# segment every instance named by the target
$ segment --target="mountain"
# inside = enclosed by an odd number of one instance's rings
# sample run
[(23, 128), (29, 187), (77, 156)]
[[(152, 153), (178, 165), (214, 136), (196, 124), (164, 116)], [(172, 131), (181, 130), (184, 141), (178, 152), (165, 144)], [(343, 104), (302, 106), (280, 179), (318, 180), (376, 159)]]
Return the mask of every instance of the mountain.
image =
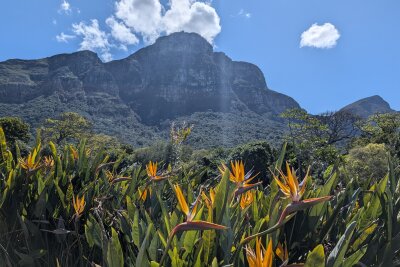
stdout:
[(352, 113), (354, 115), (358, 116), (362, 118), (366, 118), (374, 114), (379, 113), (387, 113), (396, 112), (390, 106), (388, 102), (387, 102), (381, 97), (377, 95), (369, 97), (365, 98), (364, 98), (348, 105), (342, 108), (340, 111), (344, 111)]
[(38, 60), (28, 60), (12, 59), (0, 63), (0, 116), (20, 116), (35, 127), (40, 126), (46, 118), (53, 117), (65, 111), (73, 111), (81, 113), (92, 121), (96, 131), (119, 137), (127, 142), (137, 145), (145, 145), (158, 138), (167, 136), (171, 121), (186, 121), (194, 124), (194, 136), (191, 141), (199, 146), (232, 145), (254, 139), (265, 139), (278, 138), (283, 125), (277, 115), (289, 108), (298, 108), (299, 104), (291, 98), (268, 88), (263, 74), (258, 67), (250, 63), (234, 61), (221, 52), (214, 52), (212, 46), (198, 34), (181, 32), (159, 38), (155, 43), (140, 50), (124, 59), (103, 63), (95, 53), (88, 51), (82, 51), (70, 54), (62, 54)]

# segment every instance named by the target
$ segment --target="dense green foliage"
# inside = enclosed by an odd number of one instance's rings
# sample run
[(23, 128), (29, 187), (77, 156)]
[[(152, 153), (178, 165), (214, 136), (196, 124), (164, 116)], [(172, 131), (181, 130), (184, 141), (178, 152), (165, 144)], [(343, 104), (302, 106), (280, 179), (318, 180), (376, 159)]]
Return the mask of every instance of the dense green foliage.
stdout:
[(2, 117), (4, 118), (0, 118), (0, 126), (3, 130), (6, 138), (7, 138), (7, 143), (9, 147), (13, 150), (14, 150), (16, 141), (28, 142), (30, 138), (30, 129), (29, 124), (26, 123), (21, 119), (17, 117)]
[(62, 114), (61, 114), (59, 119), (47, 119), (44, 124), (44, 127), (42, 133), (46, 140), (52, 141), (57, 144), (61, 144), (67, 142), (75, 141), (79, 139), (87, 138), (90, 131), (92, 127), (90, 122), (85, 118), (77, 113), (71, 112), (67, 112)]
[[(96, 264), (103, 266), (250, 266), (251, 252), (261, 243), (265, 249), (262, 255), (271, 257), (271, 266), (302, 264), (306, 266), (391, 266), (400, 264), (400, 172), (397, 146), (391, 146), (399, 133), (399, 129), (366, 122), (371, 127), (379, 127), (387, 136), (378, 144), (372, 144), (380, 134), (367, 135), (363, 132), (354, 136), (348, 153), (340, 154), (341, 147), (322, 142), (308, 148), (304, 143), (313, 144), (307, 131), (324, 129), (326, 120), (302, 122), (312, 125), (297, 125), (305, 130), (304, 134), (292, 135), (288, 146), (283, 145), (280, 153), (265, 142), (254, 142), (232, 148), (217, 148), (209, 150), (196, 150), (184, 144), (192, 130), (187, 124), (170, 130), (170, 141), (154, 143), (151, 147), (136, 149), (123, 145), (112, 137), (92, 134), (87, 135), (87, 141), (71, 137), (71, 143), (64, 141), (58, 145), (38, 135), (27, 156), (21, 155), (17, 145), (15, 152), (11, 152), (4, 133), (0, 129), (0, 266), (84, 266)], [(300, 151), (306, 155), (295, 170), (285, 168), (285, 160), (296, 165), (299, 161)], [(334, 156), (329, 158), (313, 154), (319, 151), (334, 151)], [(253, 180), (244, 180), (245, 173), (251, 172), (259, 175)], [(306, 176), (308, 164), (312, 166), (311, 177)], [(243, 171), (235, 172), (240, 168), (240, 161), (244, 162)], [(159, 161), (158, 165), (150, 165), (148, 161)]]

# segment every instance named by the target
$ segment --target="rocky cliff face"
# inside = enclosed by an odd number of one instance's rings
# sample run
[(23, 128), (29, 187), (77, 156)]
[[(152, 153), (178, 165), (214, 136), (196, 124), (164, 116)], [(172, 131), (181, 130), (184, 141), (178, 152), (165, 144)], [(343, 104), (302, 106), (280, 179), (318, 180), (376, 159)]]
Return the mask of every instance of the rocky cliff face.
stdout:
[[(211, 45), (197, 34), (180, 32), (160, 38), (153, 44), (138, 51), (125, 59), (103, 63), (94, 52), (84, 51), (68, 54), (63, 54), (39, 60), (10, 60), (0, 63), (0, 116), (9, 115), (20, 115), (27, 118), (34, 123), (38, 123), (45, 118), (54, 116), (63, 111), (72, 110), (80, 112), (96, 121), (112, 128), (116, 121), (130, 119), (129, 129), (132, 125), (159, 126), (168, 121), (201, 112), (209, 114), (213, 112), (231, 114), (253, 114), (272, 121), (277, 120), (277, 115), (289, 108), (299, 108), (298, 103), (289, 97), (268, 89), (264, 76), (258, 67), (250, 63), (233, 61), (222, 52), (214, 52)], [(36, 111), (28, 115), (24, 114), (34, 107)]]
[[(248, 109), (260, 114), (269, 112), (276, 114), (288, 108), (298, 107), (297, 103), (289, 97), (275, 93), (267, 88), (263, 74), (255, 65), (242, 62), (235, 62), (222, 53), (215, 53), (209, 43), (198, 35), (193, 33), (175, 33), (169, 36), (159, 38), (156, 43), (139, 51), (126, 59), (109, 63), (104, 66), (113, 76), (118, 85), (120, 97), (147, 123), (154, 123), (179, 116), (206, 111), (227, 112), (235, 110)], [(122, 69), (129, 70), (121, 73)]]

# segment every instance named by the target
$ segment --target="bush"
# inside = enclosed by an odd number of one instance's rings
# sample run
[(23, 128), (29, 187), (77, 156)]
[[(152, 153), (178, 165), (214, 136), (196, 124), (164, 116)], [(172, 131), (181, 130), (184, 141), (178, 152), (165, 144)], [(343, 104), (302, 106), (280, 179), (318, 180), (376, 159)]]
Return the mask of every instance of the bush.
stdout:
[(264, 181), (265, 184), (269, 183), (271, 179), (271, 172), (267, 169), (275, 163), (275, 158), (276, 152), (267, 142), (263, 141), (256, 141), (258, 142), (253, 142), (243, 145), (237, 147), (232, 150), (228, 158), (228, 162), (236, 160), (243, 160), (246, 166), (251, 166), (254, 173), (255, 174), (259, 173), (258, 178), (259, 180)]
[(4, 118), (0, 118), (0, 126), (3, 130), (6, 138), (7, 139), (7, 143), (10, 148), (14, 148), (16, 140), (17, 141), (21, 141), (27, 143), (30, 139), (30, 128), (29, 124), (25, 123), (21, 118), (15, 117), (2, 117)]
[(352, 174), (355, 177), (365, 182), (370, 180), (374, 180), (374, 181), (382, 179), (386, 174), (388, 170), (388, 151), (384, 144), (369, 144), (362, 147), (357, 147), (350, 150), (348, 155), (346, 159), (346, 165), (348, 172)]

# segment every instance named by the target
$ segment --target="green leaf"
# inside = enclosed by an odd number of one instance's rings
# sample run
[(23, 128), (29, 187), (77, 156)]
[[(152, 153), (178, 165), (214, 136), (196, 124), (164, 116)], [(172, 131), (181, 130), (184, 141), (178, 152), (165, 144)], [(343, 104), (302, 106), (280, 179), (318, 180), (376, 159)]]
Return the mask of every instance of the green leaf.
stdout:
[(360, 245), (361, 245), (367, 240), (368, 236), (372, 234), (374, 232), (378, 225), (379, 224), (375, 223), (373, 224), (364, 230), (363, 230), (359, 236), (353, 243), (351, 247), (351, 250), (354, 251), (358, 250)]
[[(314, 229), (318, 227), (318, 223), (323, 216), (324, 211), (326, 210), (327, 202), (325, 202), (316, 205), (310, 209), (309, 214), (309, 225), (310, 229)], [(326, 182), (325, 184), (316, 196), (317, 197), (322, 197), (327, 196), (331, 193), (332, 188), (336, 181), (338, 176), (336, 172), (334, 172), (329, 178)]]
[(137, 247), (140, 247), (140, 238), (141, 230), (139, 224), (139, 211), (137, 210), (135, 210), (132, 226), (132, 239), (134, 243)]
[(2, 161), (0, 163), (7, 160), (7, 155), (8, 155), (7, 151), (7, 147), (5, 135), (3, 130), (0, 126), (0, 152), (2, 159)]
[(108, 243), (107, 252), (107, 259), (106, 257), (108, 267), (123, 267), (124, 265), (124, 259), (122, 250), (120, 242), (118, 237), (118, 233), (116, 232), (114, 228), (111, 228), (112, 232), (112, 236)]
[[(202, 236), (203, 240), (204, 256), (204, 264), (208, 264), (210, 257), (214, 256), (212, 255), (214, 248), (214, 240), (216, 235), (215, 231), (211, 230), (204, 230)], [(213, 220), (213, 211), (212, 209), (208, 211), (207, 221), (210, 222), (214, 221)]]
[(324, 267), (325, 265), (325, 257), (324, 248), (322, 244), (320, 244), (314, 248), (314, 250), (309, 253), (308, 253), (306, 261), (304, 266), (307, 267)]
[(90, 216), (86, 223), (84, 228), (85, 230), (85, 234), (86, 240), (91, 248), (95, 245), (99, 247), (100, 248), (102, 248), (102, 235), (100, 226), (98, 222), (90, 215)]
[(230, 176), (229, 170), (226, 170), (224, 174), (223, 173), (222, 178), (220, 182), (216, 188), (215, 200), (213, 204), (213, 210), (215, 207), (216, 211), (216, 224), (220, 224), (224, 215), (226, 206), (228, 205), (227, 201), (229, 192), (229, 174)]
[(356, 225), (356, 221), (353, 221), (347, 228), (342, 236), (339, 241), (329, 255), (328, 259), (327, 260), (327, 267), (335, 267), (340, 266), (342, 265), (344, 261), (344, 257), (350, 242), (351, 237), (354, 231)]
[(366, 246), (359, 249), (354, 253), (344, 260), (343, 267), (350, 267), (355, 266), (364, 255), (365, 254), (367, 250), (367, 246)]
[(285, 142), (282, 146), (280, 155), (278, 159), (275, 164), (275, 169), (273, 171), (276, 176), (277, 174), (277, 170), (280, 170), (282, 167), (283, 162), (285, 157), (287, 146), (287, 142)]
[(141, 245), (136, 261), (136, 266), (148, 266), (149, 264), (146, 254), (145, 254), (147, 246), (148, 241), (153, 228), (153, 224), (149, 224), (147, 230), (146, 235)]
[(210, 266), (214, 267), (218, 267), (219, 266), (217, 258), (214, 258), (212, 262), (212, 265)]

